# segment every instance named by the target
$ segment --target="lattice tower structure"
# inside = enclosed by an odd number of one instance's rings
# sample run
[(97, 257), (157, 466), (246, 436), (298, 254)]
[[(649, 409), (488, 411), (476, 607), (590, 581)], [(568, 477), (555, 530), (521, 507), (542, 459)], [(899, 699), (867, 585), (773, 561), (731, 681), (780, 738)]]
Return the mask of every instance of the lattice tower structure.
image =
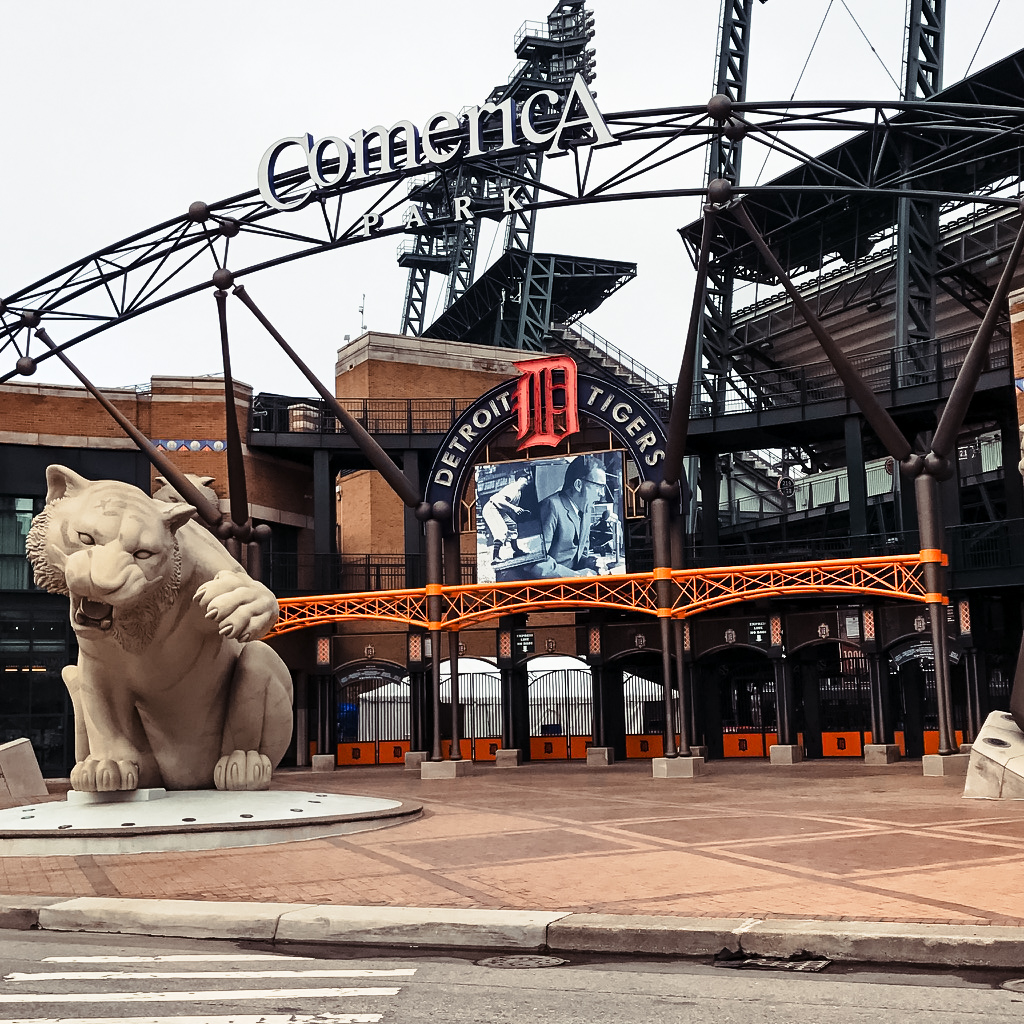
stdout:
[[(410, 200), (421, 208), (426, 225), (399, 251), (398, 264), (409, 269), (401, 333), (419, 336), (426, 326), (426, 299), (431, 271), (444, 273), (448, 278), (444, 309), (450, 308), (466, 292), (475, 279), (479, 237), (479, 217), (453, 221), (454, 196), (471, 196), (473, 211), (498, 218), (503, 217), (502, 189), (515, 185), (520, 202), (527, 207), (537, 200), (542, 161), (542, 153), (513, 153), (503, 157), (488, 156), (486, 167), (463, 162), (455, 173), (444, 168), (410, 188)], [(524, 22), (515, 36), (515, 52), (520, 61), (506, 82), (495, 87), (486, 100), (494, 105), (511, 98), (518, 104), (541, 89), (552, 90), (564, 102), (577, 73), (590, 85), (596, 76), (595, 51), (588, 45), (594, 36), (594, 17), (582, 0), (561, 0), (543, 22)], [(536, 211), (525, 207), (508, 214), (503, 251), (533, 252)], [(448, 222), (444, 228), (430, 228), (431, 221)]]
[[(911, 385), (934, 375), (936, 361), (935, 330), (937, 255), (939, 251), (939, 203), (935, 198), (903, 197), (898, 201), (896, 238), (897, 244), (896, 348), (904, 375), (901, 385)], [(945, 0), (910, 0), (903, 96), (904, 100), (929, 100), (941, 90)], [(919, 144), (907, 139), (901, 157), (908, 172), (921, 157)]]

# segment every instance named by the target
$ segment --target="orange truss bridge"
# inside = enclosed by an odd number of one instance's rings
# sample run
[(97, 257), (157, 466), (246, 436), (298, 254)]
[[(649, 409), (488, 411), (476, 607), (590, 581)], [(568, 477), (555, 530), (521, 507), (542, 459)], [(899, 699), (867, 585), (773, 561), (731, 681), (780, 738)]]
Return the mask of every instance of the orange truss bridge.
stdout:
[[(923, 564), (947, 559), (938, 551), (923, 551), (913, 555), (684, 570), (657, 570), (647, 573), (385, 591), (281, 599), (280, 619), (271, 636), (341, 621), (376, 620), (396, 622), (421, 629), (457, 630), (501, 615), (550, 609), (601, 608), (683, 618), (724, 605), (765, 597), (834, 594), (852, 594), (930, 602), (946, 602), (944, 596), (925, 592)], [(428, 616), (428, 593), (441, 595), (441, 621), (432, 623)], [(656, 584), (663, 578), (670, 582), (671, 603), (659, 610)]]

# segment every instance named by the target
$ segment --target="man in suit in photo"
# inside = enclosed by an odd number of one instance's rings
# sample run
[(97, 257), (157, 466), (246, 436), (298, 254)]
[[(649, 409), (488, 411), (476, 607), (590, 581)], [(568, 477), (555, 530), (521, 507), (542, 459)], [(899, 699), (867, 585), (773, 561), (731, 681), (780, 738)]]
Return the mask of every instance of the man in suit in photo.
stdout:
[(590, 550), (591, 509), (595, 502), (604, 497), (607, 486), (607, 476), (599, 459), (591, 456), (578, 456), (567, 467), (561, 489), (545, 498), (540, 505), (542, 549), (546, 556), (533, 567), (533, 578), (554, 578), (597, 574), (598, 559)]

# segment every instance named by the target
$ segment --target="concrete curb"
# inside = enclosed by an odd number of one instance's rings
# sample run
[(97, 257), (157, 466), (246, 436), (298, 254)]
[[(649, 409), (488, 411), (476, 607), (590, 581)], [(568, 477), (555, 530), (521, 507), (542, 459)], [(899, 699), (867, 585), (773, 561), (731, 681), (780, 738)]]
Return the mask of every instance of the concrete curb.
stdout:
[(504, 910), (371, 907), (323, 905), (282, 915), (278, 926), (277, 941), (388, 945), (424, 945), (454, 948), (492, 948), (538, 950), (546, 946), (549, 926), (568, 915), (564, 913)]
[(465, 949), (544, 950), (560, 953), (615, 953), (627, 955), (708, 956), (724, 948), (769, 956), (786, 956), (802, 950), (837, 960), (967, 967), (1012, 968), (1024, 966), (1024, 931), (1023, 927), (741, 919), (687, 918), (476, 909), (411, 908), (86, 897), (0, 897), (0, 928), (212, 939)]

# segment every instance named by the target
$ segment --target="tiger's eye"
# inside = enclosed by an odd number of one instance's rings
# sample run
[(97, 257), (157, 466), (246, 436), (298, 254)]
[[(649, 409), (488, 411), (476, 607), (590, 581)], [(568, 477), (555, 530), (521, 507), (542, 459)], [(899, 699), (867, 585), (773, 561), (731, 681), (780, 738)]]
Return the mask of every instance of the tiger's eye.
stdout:
[(152, 557), (153, 553), (147, 550), (139, 550), (134, 553), (134, 558), (144, 560)]
[(91, 534), (79, 532), (78, 534), (78, 538), (81, 543), (85, 545), (95, 545), (95, 540)]

